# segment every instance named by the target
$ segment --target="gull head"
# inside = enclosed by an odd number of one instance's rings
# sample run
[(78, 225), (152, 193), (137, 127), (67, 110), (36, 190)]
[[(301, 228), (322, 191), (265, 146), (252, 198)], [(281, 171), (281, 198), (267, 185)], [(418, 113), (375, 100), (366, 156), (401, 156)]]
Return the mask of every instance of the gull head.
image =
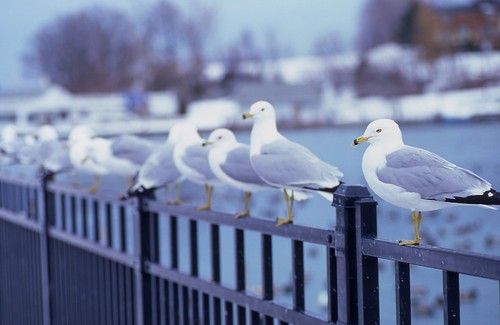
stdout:
[(80, 140), (85, 139), (90, 139), (96, 136), (95, 132), (89, 127), (85, 125), (78, 125), (71, 130), (68, 137), (68, 142), (70, 143), (74, 143)]
[(57, 130), (52, 126), (50, 125), (44, 125), (39, 128), (36, 131), (34, 135), (35, 139), (39, 141), (46, 141), (57, 140), (59, 137)]
[(393, 143), (402, 144), (402, 135), (399, 127), (397, 123), (390, 119), (379, 119), (370, 123), (367, 127), (363, 135), (353, 140), (352, 144), (356, 145), (360, 144), (364, 142), (369, 142), (370, 144), (379, 143)]
[(11, 124), (8, 124), (2, 129), (1, 134), (1, 140), (6, 142), (10, 142), (16, 140), (18, 137), (18, 129), (15, 125)]
[(218, 128), (211, 133), (207, 141), (203, 143), (204, 146), (209, 145), (220, 146), (237, 142), (236, 138), (233, 132), (228, 129), (224, 128)]
[(273, 119), (274, 121), (275, 117), (275, 112), (274, 108), (269, 102), (265, 101), (258, 101), (251, 105), (250, 109), (247, 113), (243, 114), (242, 120), (243, 119), (254, 118), (254, 120)]

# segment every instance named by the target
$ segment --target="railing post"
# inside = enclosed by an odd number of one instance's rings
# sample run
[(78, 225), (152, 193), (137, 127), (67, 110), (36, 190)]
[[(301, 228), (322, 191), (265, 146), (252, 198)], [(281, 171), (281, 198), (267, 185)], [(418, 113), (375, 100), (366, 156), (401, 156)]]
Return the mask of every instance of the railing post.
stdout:
[(54, 211), (50, 209), (53, 207), (54, 202), (49, 202), (52, 198), (49, 194), (47, 187), (48, 183), (53, 180), (53, 174), (41, 174), (39, 177), (39, 185), (37, 191), (37, 200), (38, 222), (40, 226), (40, 264), (41, 268), (40, 272), (41, 280), (42, 302), (43, 318), (43, 325), (50, 325), (52, 322), (51, 307), (52, 300), (51, 302), (52, 295), (51, 290), (50, 267), (49, 261), (50, 253), (50, 245), (48, 235), (48, 231), (53, 217)]
[(379, 288), (378, 265), (378, 258), (363, 255), (363, 238), (369, 237), (374, 239), (377, 235), (377, 219), (376, 208), (377, 202), (370, 197), (361, 199), (355, 202), (356, 214), (356, 229), (357, 269), (358, 280), (357, 284), (358, 300), (358, 320), (359, 324), (380, 324), (379, 309)]
[(154, 250), (151, 244), (152, 240), (157, 239), (151, 231), (150, 223), (151, 213), (146, 209), (147, 201), (154, 197), (148, 193), (137, 197), (137, 206), (134, 212), (133, 233), (134, 231), (134, 251), (135, 263), (134, 267), (135, 285), (135, 310), (136, 324), (141, 325), (148, 324), (152, 324), (152, 314), (151, 310), (152, 302), (152, 294), (151, 287), (152, 279), (150, 274), (146, 270), (148, 263), (154, 259)]
[(338, 319), (336, 324), (358, 324), (357, 274), (357, 262), (356, 225), (355, 214), (357, 201), (367, 198), (371, 198), (370, 194), (366, 188), (362, 186), (351, 186), (343, 184), (335, 191), (332, 205), (336, 207), (335, 247), (337, 279)]

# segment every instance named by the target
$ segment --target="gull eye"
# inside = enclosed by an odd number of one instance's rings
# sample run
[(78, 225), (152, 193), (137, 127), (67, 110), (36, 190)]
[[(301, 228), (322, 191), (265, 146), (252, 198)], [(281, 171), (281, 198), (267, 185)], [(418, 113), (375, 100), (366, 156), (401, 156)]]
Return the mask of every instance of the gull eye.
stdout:
[(261, 108), (261, 111), (265, 111), (265, 108)]
[(382, 131), (382, 129), (378, 129), (377, 128), (376, 133), (381, 133)]

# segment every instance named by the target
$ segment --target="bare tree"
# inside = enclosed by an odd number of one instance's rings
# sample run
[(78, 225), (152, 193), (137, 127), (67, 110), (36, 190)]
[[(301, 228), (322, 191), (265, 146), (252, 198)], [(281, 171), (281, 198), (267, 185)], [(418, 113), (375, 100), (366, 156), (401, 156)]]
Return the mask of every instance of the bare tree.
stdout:
[(378, 45), (393, 41), (394, 39), (402, 17), (405, 14), (408, 7), (414, 0), (368, 0), (362, 10), (360, 22), (361, 22), (358, 38), (358, 47), (361, 52), (364, 52)]
[(36, 35), (30, 52), (26, 56), (28, 64), (53, 82), (61, 85), (73, 92), (110, 91), (121, 90), (128, 87), (133, 81), (135, 77), (138, 49), (138, 37), (135, 27), (126, 16), (119, 11), (100, 7), (92, 7), (60, 18), (42, 28)]
[(181, 14), (175, 5), (167, 1), (162, 1), (153, 5), (146, 16), (144, 23), (144, 35), (143, 39), (144, 43), (142, 57), (144, 64), (144, 79), (146, 80), (147, 88), (153, 90), (160, 90), (174, 87), (177, 79), (179, 78), (179, 64), (178, 60), (181, 48), (181, 41), (182, 19)]

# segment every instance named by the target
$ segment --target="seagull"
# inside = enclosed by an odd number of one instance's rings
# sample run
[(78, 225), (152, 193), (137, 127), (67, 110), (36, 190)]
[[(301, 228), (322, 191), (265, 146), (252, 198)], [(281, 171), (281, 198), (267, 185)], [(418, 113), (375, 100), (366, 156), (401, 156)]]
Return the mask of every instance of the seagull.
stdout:
[(418, 245), (420, 241), (419, 230), (422, 218), (422, 211), (431, 211), (461, 204), (477, 205), (495, 208), (494, 205), (500, 205), (500, 193), (494, 190), (489, 182), (470, 171), (457, 166), (435, 154), (426, 150), (406, 145), (403, 142), (401, 130), (396, 122), (390, 119), (379, 119), (370, 123), (363, 135), (353, 140), (353, 146), (365, 142), (369, 143), (362, 160), (362, 168), (364, 176), (370, 188), (385, 201), (403, 208), (410, 209), (414, 228), (414, 240), (399, 240), (400, 245)]
[(207, 146), (203, 146), (204, 141), (199, 135), (196, 127), (192, 124), (186, 122), (182, 127), (184, 128), (184, 135), (180, 142), (174, 147), (174, 161), (175, 165), (182, 175), (192, 182), (206, 186), (205, 187), (206, 204), (196, 208), (199, 210), (210, 210), (214, 187), (222, 184), (212, 171), (209, 164), (208, 157), (209, 149)]
[(83, 125), (80, 125), (73, 128), (70, 133), (68, 138), (69, 156), (71, 162), (75, 170), (94, 175), (94, 182), (88, 191), (91, 193), (95, 193), (99, 189), (100, 177), (101, 176), (109, 173), (109, 169), (104, 166), (93, 159), (88, 159), (93, 149), (93, 138), (95, 135), (94, 131), (87, 126)]
[(250, 215), (250, 204), (252, 193), (259, 190), (268, 189), (269, 185), (260, 178), (254, 170), (250, 161), (250, 149), (249, 145), (238, 143), (233, 132), (228, 129), (220, 128), (213, 131), (204, 145), (210, 145), (209, 160), (210, 167), (215, 175), (224, 183), (232, 187), (244, 192), (245, 209), (235, 215), (235, 219)]
[(35, 138), (37, 142), (33, 145), (32, 152), (33, 159), (35, 163), (39, 168), (41, 172), (47, 175), (63, 172), (70, 170), (72, 166), (69, 156), (69, 151), (66, 143), (59, 139), (59, 134), (53, 126), (49, 125), (42, 125), (35, 133)]
[(251, 163), (255, 171), (264, 181), (273, 186), (283, 189), (287, 208), (287, 218), (278, 218), (276, 226), (293, 222), (293, 205), (296, 194), (305, 192), (316, 192), (329, 200), (333, 200), (333, 193), (341, 183), (339, 179), (343, 175), (338, 168), (322, 161), (308, 149), (287, 139), (278, 132), (276, 124), (276, 116), (274, 108), (268, 101), (258, 101), (251, 106), (248, 113), (243, 114), (243, 119), (253, 118), (254, 122), (251, 133), (250, 154)]
[[(176, 144), (184, 138), (184, 132), (189, 129), (184, 127), (184, 123), (176, 123), (170, 130), (166, 141), (154, 149), (154, 150), (142, 166), (139, 171), (136, 184), (129, 190), (129, 196), (154, 190), (160, 187), (164, 186), (167, 194), (167, 204), (171, 203), (177, 205), (181, 203), (179, 196), (179, 184), (184, 178), (175, 165), (173, 155)], [(173, 202), (168, 201), (168, 190), (167, 186), (171, 183), (175, 183), (175, 198)]]

